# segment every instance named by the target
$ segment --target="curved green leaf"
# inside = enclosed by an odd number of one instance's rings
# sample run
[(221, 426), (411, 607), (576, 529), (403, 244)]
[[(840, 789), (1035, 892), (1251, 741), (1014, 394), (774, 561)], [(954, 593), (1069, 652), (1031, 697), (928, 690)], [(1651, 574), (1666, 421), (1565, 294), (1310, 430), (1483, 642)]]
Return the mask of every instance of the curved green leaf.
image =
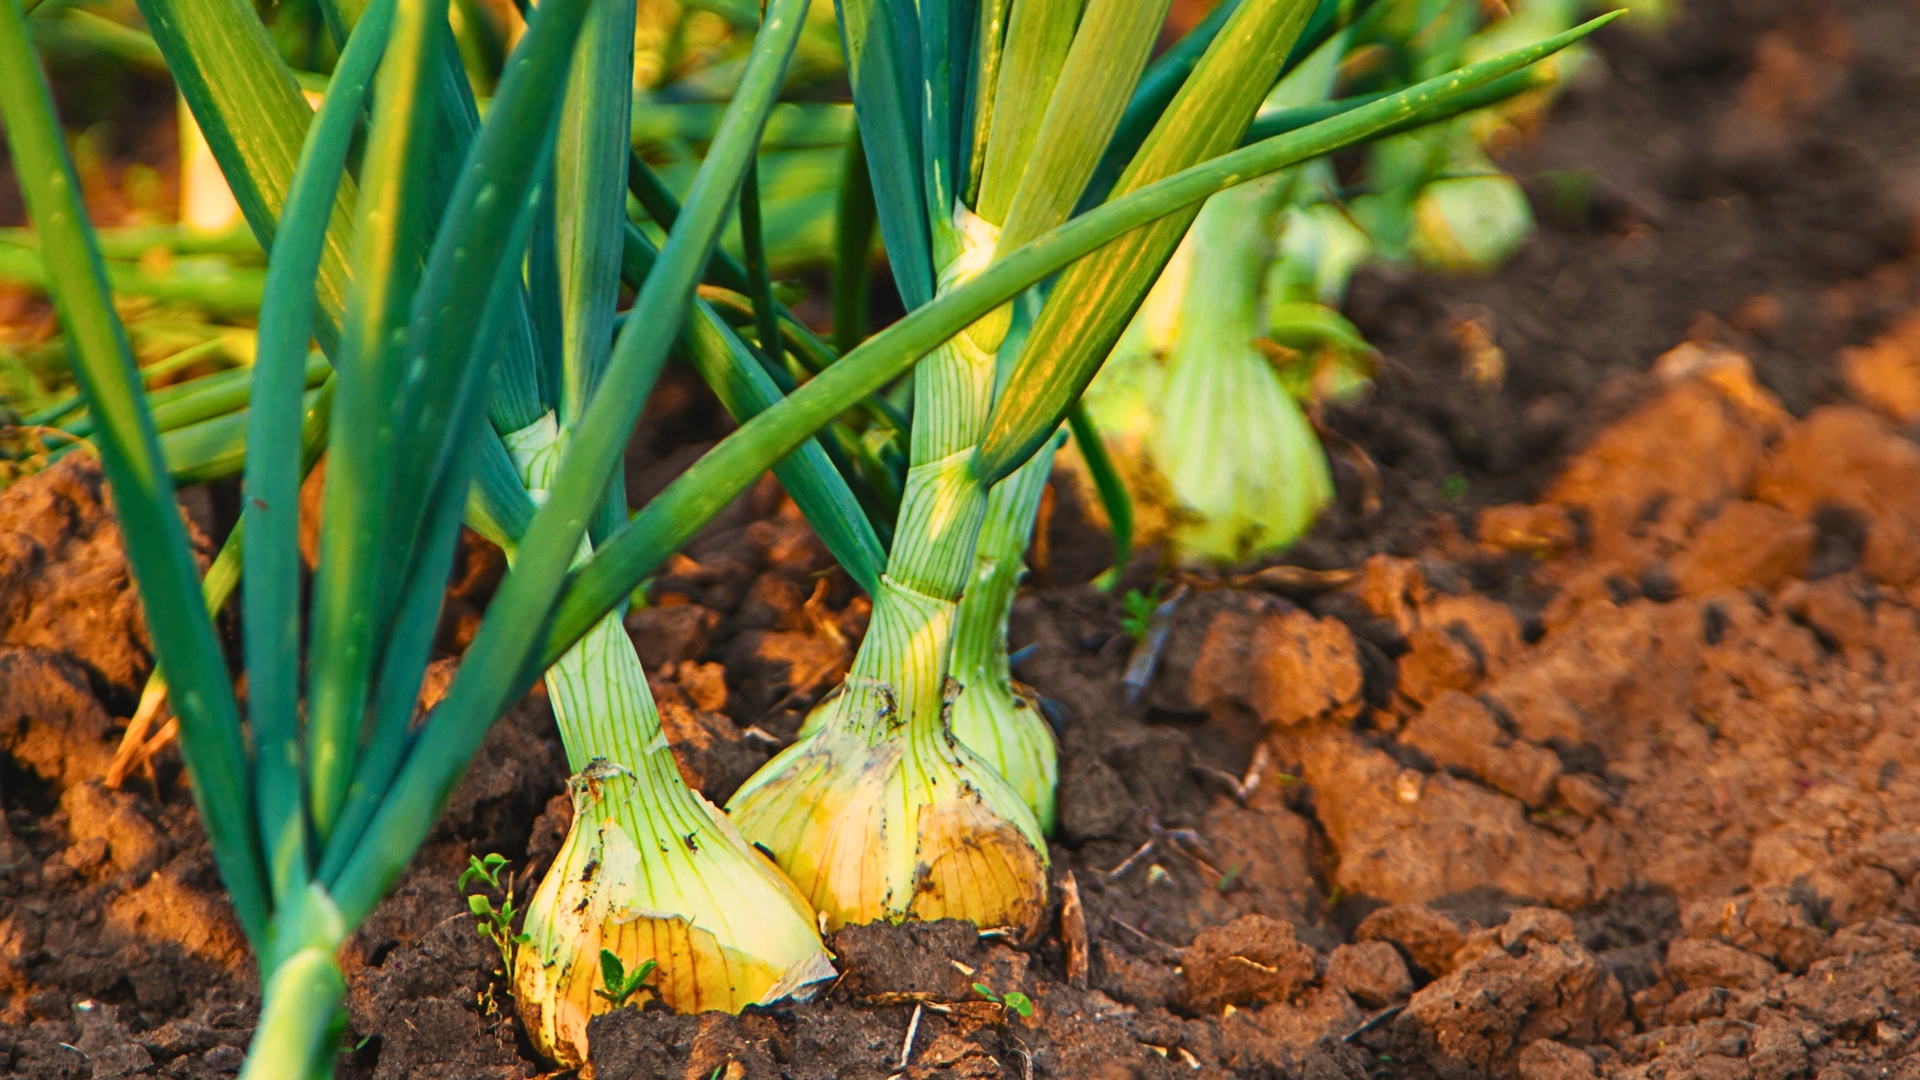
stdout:
[(15, 172), (40, 238), (60, 319), (69, 336), (78, 381), (100, 429), (98, 442), (160, 662), (173, 677), (175, 710), (181, 722), (181, 747), (209, 841), (243, 929), (255, 943), (264, 937), (270, 908), (252, 812), (246, 750), (224, 656), (205, 610), (200, 579), (125, 331), (113, 309), (103, 262), (93, 239), (48, 88), (29, 40), (17, 0), (0, 0), (0, 101)]
[(435, 43), (445, 21), (446, 0), (405, 0), (398, 8), (377, 83), (354, 229), (353, 278), (336, 357), (338, 407), (333, 413), (318, 566), (313, 583), (307, 742), (309, 816), (317, 836), (325, 838), (335, 823), (358, 750), (380, 638), (392, 610), (398, 558), (389, 539), (396, 507), (390, 490), (399, 444), (410, 432), (396, 423), (394, 404), (403, 387), (405, 327), (431, 222), (425, 179), (435, 103)]
[(356, 27), (336, 67), (326, 100), (308, 131), (275, 238), (259, 328), (248, 439), (242, 523), (256, 539), (244, 551), (243, 636), (249, 676), (249, 707), (256, 738), (259, 812), (277, 910), (293, 902), (306, 888), (309, 872), (299, 734), (300, 563), (299, 558), (299, 493), (304, 473), (300, 443), (301, 382), (295, 379), (315, 321), (315, 290), (333, 206), (343, 178), (354, 131), (388, 38), (396, 0), (376, 0)]

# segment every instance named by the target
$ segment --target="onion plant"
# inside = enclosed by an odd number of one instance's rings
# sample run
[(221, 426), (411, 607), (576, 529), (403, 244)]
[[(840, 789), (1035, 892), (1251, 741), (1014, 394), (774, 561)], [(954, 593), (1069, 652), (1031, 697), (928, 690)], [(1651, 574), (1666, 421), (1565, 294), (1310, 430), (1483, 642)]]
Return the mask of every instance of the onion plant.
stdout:
[[(1368, 149), (1367, 169), (1344, 189), (1324, 160), (1210, 199), (1082, 402), (1092, 423), (1071, 460), (1081, 484), (1127, 527), (1116, 532), (1161, 542), (1167, 561), (1186, 565), (1237, 566), (1287, 549), (1312, 527), (1334, 490), (1316, 419), (1320, 406), (1361, 393), (1373, 370), (1373, 349), (1337, 310), (1353, 272), (1366, 260), (1415, 260), (1430, 270), (1486, 273), (1508, 257), (1532, 228), (1531, 213), (1517, 183), (1494, 167), (1480, 146), (1541, 105), (1565, 78), (1570, 52), (1456, 100), (1456, 106), (1492, 106), (1385, 136)], [(1256, 132), (1282, 130), (1380, 96), (1424, 74), (1567, 29), (1584, 0), (1520, 0), (1484, 29), (1487, 8), (1469, 0), (1380, 0), (1274, 89), (1251, 126)], [(1331, 99), (1341, 69), (1378, 70), (1346, 80), (1355, 97)]]
[[(1309, 529), (1333, 491), (1327, 463), (1301, 402), (1316, 396), (1326, 379), (1301, 378), (1302, 369), (1330, 368), (1340, 392), (1365, 377), (1372, 354), (1352, 328), (1322, 301), (1336, 297), (1367, 248), (1364, 236), (1328, 203), (1336, 187), (1330, 164), (1322, 159), (1214, 196), (1205, 205), (1085, 396), (1084, 404), (1128, 484), (1138, 536), (1162, 540), (1175, 561), (1237, 564), (1288, 546)], [(1326, 99), (1351, 35), (1344, 30), (1321, 45), (1268, 94), (1262, 113), (1317, 104)]]
[[(575, 767), (576, 832), (551, 904), (586, 904), (617, 926), (579, 927), (561, 909), (529, 913), (534, 938), (515, 966), (564, 981), (572, 959), (538, 928), (593, 934), (632, 971), (657, 954), (660, 984), (690, 987), (684, 1007), (733, 1006), (800, 989), (823, 972), (817, 941), (744, 927), (779, 902), (806, 910), (720, 817), (681, 789), (615, 617), (634, 587), (758, 476), (774, 468), (848, 572), (878, 593), (874, 631), (838, 718), (774, 772), (866, 727), (875, 751), (932, 742), (943, 783), (907, 839), (927, 855), (999, 846), (1012, 876), (985, 882), (949, 859), (908, 880), (911, 893), (860, 909), (860, 882), (815, 892), (838, 918), (919, 911), (1030, 925), (1041, 895), (1039, 829), (1015, 790), (943, 733), (939, 715), (946, 634), (993, 485), (1014, 474), (1054, 432), (1204, 197), (1408, 121), (1570, 43), (1568, 33), (1230, 154), (1307, 5), (1245, 0), (1104, 204), (1065, 220), (1106, 140), (1126, 87), (1022, 125), (1004, 96), (988, 103), (1013, 126), (953, 139), (967, 96), (946, 93), (923, 143), (898, 61), (873, 66), (899, 40), (907, 7), (847, 12), (857, 102), (892, 101), (864, 137), (926, 167), (874, 175), (882, 225), (915, 309), (782, 396), (774, 379), (695, 292), (737, 201), (797, 38), (805, 0), (773, 0), (759, 24), (734, 97), (661, 248), (623, 227), (618, 270), (640, 278), (636, 299), (611, 347), (610, 196), (626, 179), (601, 138), (628, 121), (605, 93), (619, 73), (619, 15), (589, 0), (546, 0), (532, 12), (481, 121), (447, 21), (447, 0), (341, 0), (320, 5), (341, 56), (317, 116), (245, 0), (142, 0), (147, 23), (270, 261), (246, 420), (242, 616), (249, 703), (243, 719), (197, 576), (159, 441), (17, 0), (0, 0), (0, 108), (177, 714), (188, 779), (234, 911), (258, 958), (265, 997), (244, 1077), (325, 1076), (344, 982), (335, 952), (404, 871), (495, 718), (546, 674)], [(649, 389), (676, 342), (710, 367), (745, 422), (634, 516), (624, 514), (616, 468)], [(931, 354), (912, 437), (917, 466), (891, 553), (882, 561), (876, 539), (814, 435)], [(422, 720), (412, 715), (462, 518), (510, 547), (513, 563), (441, 703)], [(319, 565), (303, 628), (296, 519), (309, 339), (334, 368)], [(1154, 31), (1127, 0), (1093, 0), (1064, 56), (1069, 72), (1091, 32), (1132, 80)], [(993, 356), (1012, 300), (1053, 274), (1061, 277), (996, 395)], [(1080, 99), (1078, 75), (1049, 80), (1009, 49), (1001, 68), (1029, 106)], [(942, 87), (975, 53), (952, 45), (946, 13), (924, 24), (926, 86)], [(775, 978), (708, 983), (701, 956), (744, 952)], [(837, 782), (863, 800), (874, 787), (844, 768)], [(701, 865), (698, 890), (659, 879)], [(536, 1005), (554, 1008), (574, 991), (554, 985)], [(579, 1044), (556, 1022), (550, 1053)], [(846, 842), (885, 849), (871, 836), (840, 828)]]
[[(1040, 818), (1051, 809), (1052, 745), (1033, 708), (985, 708), (974, 743), (997, 754), (989, 763), (952, 732), (954, 706), (969, 693), (949, 664), (957, 610), (971, 578), (983, 585), (976, 637), (998, 641), (1006, 573), (1026, 542), (1039, 475), (1017, 481), (1001, 498), (983, 575), (974, 575), (976, 548), (995, 486), (1016, 473), (1048, 439), (1120, 333), (1194, 215), (1185, 207), (1070, 267), (1051, 288), (1002, 380), (995, 365), (1012, 313), (999, 308), (938, 348), (915, 372), (911, 467), (873, 617), (846, 681), (817, 706), (798, 741), (767, 763), (728, 804), (744, 835), (768, 849), (831, 926), (880, 919), (957, 917), (1026, 934), (1035, 930), (1045, 906), (1047, 853)], [(1236, 145), (1291, 55), (1312, 48), (1310, 0), (1245, 0), (1208, 27), (1209, 43), (1179, 54), (1185, 77), (1150, 80), (1148, 105), (1128, 110), (1166, 5), (1144, 0), (952, 4), (842, 0), (841, 13), (856, 111), (883, 235), (900, 293), (912, 308), (933, 309), (986, 279), (1029, 239), (1066, 221), (1103, 164), (1116, 173), (1108, 206)], [(965, 653), (982, 695), (1002, 693), (1000, 671), (980, 667), (976, 642)], [(1330, 33), (1339, 5), (1325, 5), (1314, 35)], [(1130, 114), (1145, 135), (1114, 137)]]
[[(1383, 259), (1410, 259), (1426, 269), (1455, 274), (1488, 273), (1506, 261), (1531, 232), (1534, 223), (1526, 197), (1515, 180), (1500, 170), (1488, 156), (1487, 147), (1513, 138), (1515, 126), (1529, 124), (1585, 61), (1585, 48), (1577, 46), (1537, 66), (1528, 85), (1496, 107), (1379, 141), (1368, 153), (1364, 190), (1351, 201), (1355, 217), (1365, 225)], [(1594, 0), (1517, 0), (1492, 19), (1488, 9), (1470, 0), (1449, 0), (1445, 3), (1387, 5), (1361, 44), (1387, 59), (1368, 84), (1391, 88), (1569, 28)]]

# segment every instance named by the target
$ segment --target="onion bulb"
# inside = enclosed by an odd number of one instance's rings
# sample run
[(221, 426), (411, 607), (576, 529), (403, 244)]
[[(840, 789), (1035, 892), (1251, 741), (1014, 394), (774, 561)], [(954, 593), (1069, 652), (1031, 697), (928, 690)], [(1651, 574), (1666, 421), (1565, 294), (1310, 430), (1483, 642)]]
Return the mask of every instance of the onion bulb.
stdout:
[[(517, 1007), (535, 1049), (565, 1067), (585, 1063), (590, 1018), (615, 1006), (602, 994), (601, 952), (610, 950), (629, 972), (655, 961), (650, 992), (678, 1012), (727, 1011), (809, 995), (834, 974), (811, 908), (779, 870), (746, 842), (719, 810), (685, 784), (675, 761), (638, 658), (617, 614), (605, 618), (547, 672), (546, 685), (574, 776), (569, 785), (575, 813), (564, 844), (529, 903), (513, 973)], [(542, 501), (562, 450), (562, 439), (550, 414), (505, 438), (535, 502)]]
[(1276, 218), (1287, 187), (1272, 179), (1230, 189), (1209, 200), (1084, 400), (1136, 502), (1136, 540), (1165, 539), (1176, 562), (1201, 565), (1238, 563), (1283, 549), (1304, 534), (1332, 495), (1331, 477), (1319, 440), (1288, 383), (1298, 381), (1298, 352), (1270, 339), (1262, 305), (1264, 275), (1273, 256)]
[(820, 911), (829, 930), (865, 922), (956, 918), (1026, 936), (1037, 929), (1045, 907), (1047, 858), (1043, 835), (1032, 811), (994, 766), (963, 744), (950, 729), (950, 704), (963, 690), (940, 673), (956, 605), (909, 591), (883, 577), (883, 593), (855, 666), (845, 682), (816, 708), (815, 732), (776, 755), (729, 800), (728, 812), (743, 835), (770, 851), (804, 898)]
[(1489, 274), (1509, 259), (1532, 232), (1534, 221), (1526, 196), (1513, 177), (1494, 171), (1478, 175), (1441, 177), (1426, 184), (1414, 202), (1410, 248), (1417, 261), (1428, 268), (1455, 274)]

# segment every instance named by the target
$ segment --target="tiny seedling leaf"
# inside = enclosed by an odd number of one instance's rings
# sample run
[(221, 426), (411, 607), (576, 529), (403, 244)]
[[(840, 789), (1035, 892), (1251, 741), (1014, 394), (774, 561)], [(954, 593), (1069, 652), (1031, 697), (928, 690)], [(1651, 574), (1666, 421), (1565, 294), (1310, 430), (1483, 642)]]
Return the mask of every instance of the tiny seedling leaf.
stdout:
[(462, 893), (466, 892), (474, 879), (486, 880), (488, 875), (478, 858), (470, 856), (470, 866), (459, 876), (457, 890)]
[(1151, 628), (1151, 620), (1161, 601), (1161, 595), (1164, 589), (1164, 582), (1156, 582), (1149, 593), (1143, 594), (1138, 589), (1129, 589), (1123, 599), (1122, 631), (1136, 641), (1144, 640)]
[(656, 961), (650, 958), (642, 962), (630, 978), (628, 982), (629, 992), (637, 989), (650, 979), (657, 966)]
[(490, 853), (484, 859), (470, 855), (468, 868), (463, 872), (458, 880), (458, 891), (465, 893), (472, 882), (477, 880), (485, 883), (487, 887), (500, 891), (502, 887), (499, 877), (499, 871), (510, 861), (496, 853)]
[(650, 958), (640, 963), (629, 976), (623, 963), (611, 950), (602, 949), (600, 959), (604, 986), (594, 993), (609, 1002), (615, 1010), (623, 1008), (632, 996), (644, 988), (656, 968), (656, 961)]

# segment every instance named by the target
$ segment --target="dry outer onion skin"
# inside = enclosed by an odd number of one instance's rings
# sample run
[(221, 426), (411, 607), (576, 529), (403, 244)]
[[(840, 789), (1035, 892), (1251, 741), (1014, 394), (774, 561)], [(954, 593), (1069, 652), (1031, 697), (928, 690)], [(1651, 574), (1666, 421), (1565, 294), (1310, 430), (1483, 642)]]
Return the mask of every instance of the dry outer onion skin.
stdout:
[[(655, 960), (652, 992), (677, 1012), (739, 1011), (749, 1005), (806, 997), (834, 974), (811, 908), (778, 869), (751, 847), (717, 809), (685, 785), (668, 745), (638, 657), (617, 613), (600, 622), (546, 674), (548, 692), (575, 777), (569, 784), (576, 812), (565, 843), (530, 902), (514, 972), (516, 1004), (535, 1049), (562, 1065), (577, 1066), (587, 1061), (587, 1023), (613, 1005), (593, 991), (601, 987), (600, 950), (612, 950), (629, 972)], [(551, 414), (506, 439), (531, 493), (539, 500), (561, 454), (561, 439)]]

